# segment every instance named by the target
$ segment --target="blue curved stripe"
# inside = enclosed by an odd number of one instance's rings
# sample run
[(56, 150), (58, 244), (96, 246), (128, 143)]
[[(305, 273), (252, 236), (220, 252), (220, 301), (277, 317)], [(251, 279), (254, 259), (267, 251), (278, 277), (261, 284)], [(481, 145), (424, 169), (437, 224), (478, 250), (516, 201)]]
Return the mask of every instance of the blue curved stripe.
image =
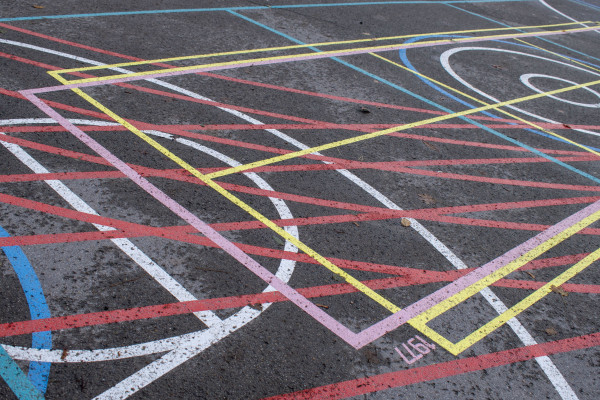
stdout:
[[(31, 319), (39, 319), (52, 317), (48, 306), (40, 283), (35, 271), (21, 248), (17, 246), (7, 246), (1, 248), (10, 262), (18, 278), (24, 293), (30, 311)], [(30, 381), (37, 390), (42, 393), (46, 392), (51, 363), (30, 362), (28, 376)], [(51, 332), (36, 332), (32, 334), (32, 348), (49, 349), (52, 347), (51, 336)], [(9, 233), (0, 226), (0, 237), (10, 237)]]

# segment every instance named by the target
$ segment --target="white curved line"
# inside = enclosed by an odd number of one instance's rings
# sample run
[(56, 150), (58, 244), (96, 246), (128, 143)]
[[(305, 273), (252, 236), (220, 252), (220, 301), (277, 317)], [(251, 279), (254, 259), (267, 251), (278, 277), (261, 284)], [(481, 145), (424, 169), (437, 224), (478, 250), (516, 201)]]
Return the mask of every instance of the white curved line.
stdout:
[[(479, 47), (472, 47), (460, 47), (451, 49), (444, 52), (440, 57), (441, 62), (444, 68), (449, 74), (466, 87), (483, 96), (495, 102), (499, 102), (502, 101), (487, 93), (486, 93), (470, 84), (463, 79), (454, 71), (449, 62), (449, 57), (459, 52), (464, 51), (476, 50), (487, 51), (494, 51), (498, 52), (522, 55), (563, 65), (585, 72), (589, 73), (596, 76), (600, 76), (600, 74), (583, 68), (560, 61), (532, 54), (511, 50), (495, 48)], [(555, 124), (560, 124), (560, 122), (526, 111), (513, 105), (507, 105), (505, 106), (526, 115), (530, 116), (539, 120)], [(600, 136), (600, 133), (584, 129), (572, 129), (576, 131), (594, 136)]]
[[(520, 81), (526, 86), (532, 90), (540, 94), (545, 93), (530, 82), (531, 78), (543, 78), (556, 80), (564, 82), (574, 86), (578, 84), (578, 83), (569, 80), (554, 76), (542, 74), (532, 73), (520, 75)], [(600, 108), (600, 103), (582, 103), (573, 101), (566, 99), (561, 98), (557, 96), (551, 95), (547, 95), (546, 97), (559, 101), (578, 106), (590, 108)], [(580, 88), (589, 92), (599, 98), (600, 98), (600, 94), (594, 90), (588, 87)]]
[[(560, 371), (548, 356), (535, 357), (536, 361), (558, 393), (561, 398), (565, 400), (577, 400), (578, 398)], [(555, 62), (590, 72), (581, 68), (572, 66), (568, 64), (547, 58), (514, 51), (494, 48), (472, 47), (461, 47), (446, 51), (440, 57), (441, 62), (445, 70), (456, 79), (464, 85), (474, 91), (496, 102), (500, 102), (497, 99), (475, 88), (456, 74), (449, 64), (449, 57), (459, 51), (475, 49), (480, 50), (489, 50), (527, 55), (541, 59)], [(538, 343), (519, 321), (515, 316), (506, 322), (524, 345), (528, 346), (537, 344)], [(495, 294), (490, 288), (485, 288), (480, 293), (499, 315), (509, 310), (506, 306)], [(558, 123), (523, 111), (516, 107), (508, 106), (516, 110), (553, 123)]]
[[(539, 0), (540, 3), (549, 9), (562, 16), (567, 19), (568, 19), (574, 22), (579, 22), (579, 21), (573, 18), (551, 6), (543, 0)], [(585, 27), (588, 27), (588, 25), (583, 23), (579, 24)], [(594, 30), (594, 32), (599, 33), (600, 33), (600, 31), (598, 30)]]

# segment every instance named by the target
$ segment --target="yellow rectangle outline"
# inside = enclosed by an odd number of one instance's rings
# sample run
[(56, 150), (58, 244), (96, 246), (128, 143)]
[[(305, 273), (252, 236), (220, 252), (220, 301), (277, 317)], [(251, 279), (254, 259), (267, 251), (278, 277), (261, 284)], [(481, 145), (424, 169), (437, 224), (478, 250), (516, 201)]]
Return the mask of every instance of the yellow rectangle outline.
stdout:
[[(91, 82), (100, 82), (108, 80), (175, 72), (192, 70), (200, 68), (213, 68), (225, 66), (232, 66), (244, 63), (271, 61), (299, 58), (316, 55), (314, 52), (293, 55), (275, 56), (217, 63), (201, 64), (183, 67), (160, 69), (133, 73), (110, 75), (108, 76), (71, 80), (64, 84), (77, 84)], [(116, 68), (124, 66), (141, 65), (162, 62), (177, 61), (189, 59), (213, 57), (226, 55), (245, 54), (266, 51), (276, 51), (286, 49), (303, 48), (311, 46), (325, 46), (328, 42), (305, 45), (296, 45), (261, 49), (257, 49), (198, 55), (169, 58), (88, 67), (58, 70), (48, 72), (56, 78), (64, 73)], [(576, 23), (544, 25), (527, 27), (501, 28), (450, 32), (445, 34), (458, 33), (471, 33), (489, 31), (528, 29), (556, 26), (571, 25)], [(344, 51), (362, 50), (367, 51), (374, 51), (388, 48), (390, 44), (385, 45), (355, 48)], [(493, 40), (507, 37), (505, 33), (500, 35), (491, 35), (479, 37), (479, 39)], [(341, 50), (332, 50), (318, 53), (320, 57), (325, 57), (329, 54), (334, 55)], [(448, 39), (422, 41), (426, 44), (447, 43)], [(469, 42), (471, 38), (451, 39), (453, 43)], [(524, 33), (521, 37), (534, 36), (548, 31)], [(399, 36), (399, 38), (418, 37), (426, 34)], [(373, 39), (362, 39), (353, 41), (347, 43), (373, 41)], [(582, 28), (562, 29), (562, 32), (576, 31)], [(337, 44), (345, 42), (331, 42), (328, 44)], [(381, 40), (391, 40), (387, 38), (377, 38)]]

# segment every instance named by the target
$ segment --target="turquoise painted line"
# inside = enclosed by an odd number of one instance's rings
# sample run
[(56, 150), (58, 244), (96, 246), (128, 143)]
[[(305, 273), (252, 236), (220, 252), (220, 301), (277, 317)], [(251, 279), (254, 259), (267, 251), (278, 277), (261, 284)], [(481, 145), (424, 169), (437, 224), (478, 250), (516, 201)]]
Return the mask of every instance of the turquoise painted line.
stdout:
[[(571, 48), (552, 41), (544, 37), (538, 37), (535, 39), (541, 40), (548, 43), (566, 50), (595, 60), (600, 62), (600, 58), (595, 57), (589, 54)], [(453, 8), (468, 14), (484, 19), (504, 27), (511, 27), (511, 26), (482, 15), (459, 7), (452, 4), (444, 4)], [(569, 58), (595, 68), (600, 68), (600, 66), (571, 56)], [(520, 32), (526, 32), (520, 29), (515, 29)]]
[[(465, 116), (457, 117), (468, 123), (475, 125), (484, 130), (492, 134), (518, 146), (528, 150), (552, 162), (595, 182), (600, 184), (600, 179), (597, 178), (550, 156), (517, 140), (507, 136), (499, 132)], [(455, 113), (455, 111), (438, 104), (431, 100), (410, 91), (385, 79), (364, 70), (336, 57), (329, 58), (356, 71), (400, 91), (417, 99), (422, 101), (431, 106), (448, 113)], [(278, 31), (268, 26), (233, 11), (228, 11), (232, 14), (276, 34), (277, 34), (297, 44), (305, 45), (305, 43), (284, 33)], [(317, 52), (321, 52), (321, 50), (311, 46), (310, 49)]]
[(54, 19), (85, 18), (97, 17), (120, 16), (159, 14), (205, 12), (234, 11), (280, 9), (303, 8), (334, 7), (359, 6), (394, 5), (417, 4), (443, 4), (466, 3), (487, 3), (510, 2), (523, 2), (532, 0), (452, 0), (446, 1), (422, 0), (409, 0), (405, 1), (383, 1), (348, 3), (333, 3), (311, 4), (285, 5), (261, 6), (249, 6), (214, 8), (202, 8), (180, 9), (128, 11), (113, 12), (93, 13), (35, 16), (4, 18), (0, 18), (0, 22), (26, 21), (31, 20)]
[(19, 400), (37, 400), (44, 399), (43, 395), (32, 383), (25, 374), (4, 349), (4, 347), (0, 345), (0, 375), (5, 381)]
[[(16, 246), (0, 247), (10, 262), (23, 290), (29, 309), (31, 319), (51, 318), (51, 314), (40, 282), (33, 267), (20, 247)], [(51, 364), (44, 362), (32, 362), (29, 363), (28, 378), (37, 390), (42, 393), (46, 393)], [(51, 332), (50, 331), (32, 333), (32, 347), (40, 349), (48, 349), (52, 348)], [(9, 233), (0, 226), (0, 237), (10, 237)]]

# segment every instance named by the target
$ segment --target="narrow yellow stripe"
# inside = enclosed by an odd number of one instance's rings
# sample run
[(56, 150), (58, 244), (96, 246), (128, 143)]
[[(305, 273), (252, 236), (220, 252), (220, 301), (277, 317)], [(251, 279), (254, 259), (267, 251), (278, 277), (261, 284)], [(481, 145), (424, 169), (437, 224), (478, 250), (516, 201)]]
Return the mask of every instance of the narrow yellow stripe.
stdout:
[(600, 219), (600, 210), (564, 230), (518, 258), (456, 294), (437, 304), (428, 310), (412, 319), (418, 325), (425, 324), (460, 303), (494, 283), (500, 279), (521, 267), (570, 237), (591, 224)]
[[(233, 66), (246, 63), (257, 63), (269, 61), (288, 60), (300, 59), (312, 56), (322, 58), (336, 55), (342, 50), (333, 50), (317, 53), (314, 52), (291, 55), (287, 55), (259, 58), (207, 64), (202, 64), (176, 68), (152, 70), (134, 73), (109, 75), (108, 76), (82, 79), (69, 81), (69, 84), (75, 84), (91, 82), (100, 82), (108, 80), (135, 77), (143, 77), (148, 75), (165, 74), (172, 72), (188, 71), (200, 68), (214, 68), (226, 66)], [(472, 38), (464, 38), (460, 39), (444, 39), (420, 42), (423, 44), (446, 44), (450, 42), (454, 44), (458, 44), (462, 42), (469, 42)], [(390, 44), (377, 46), (362, 47), (344, 50), (342, 51), (358, 51), (373, 52), (388, 48), (394, 44)], [(499, 35), (482, 36), (480, 39), (493, 40), (513, 37), (511, 35), (503, 34)], [(536, 36), (543, 32), (522, 33), (520, 37)], [(575, 29), (561, 30), (561, 32), (579, 31), (582, 28), (573, 28)], [(48, 72), (53, 76), (62, 72), (60, 71)], [(397, 45), (403, 47), (409, 47), (414, 44), (407, 44), (401, 45)]]
[[(540, 126), (533, 122), (527, 120), (498, 107), (495, 110), (512, 118), (522, 122), (534, 128), (561, 139), (571, 144), (595, 155), (600, 157), (600, 153), (584, 145), (580, 144), (554, 132)], [(410, 72), (445, 88), (461, 95), (480, 104), (488, 106), (489, 104), (470, 95), (425, 75), (416, 71), (414, 71), (404, 66), (379, 55), (377, 54), (371, 53), (369, 54), (406, 71)]]
[(592, 23), (592, 21), (586, 21), (582, 22), (571, 22), (567, 23), (529, 26), (498, 28), (478, 29), (454, 31), (418, 34), (358, 39), (342, 41), (326, 42), (298, 45), (294, 45), (264, 48), (233, 51), (206, 54), (175, 57), (141, 61), (120, 63), (107, 65), (66, 69), (55, 71), (60, 74), (72, 72), (79, 72), (130, 66), (195, 59), (224, 56), (232, 55), (251, 54), (251, 53), (277, 51), (313, 47), (319, 47), (337, 45), (372, 42), (410, 38), (422, 36), (437, 35), (443, 35), (487, 32), (526, 29), (537, 29), (572, 25), (584, 23)]
[(544, 285), (512, 307), (475, 331), (454, 345), (451, 352), (455, 355), (459, 354), (467, 349), (491, 333), (512, 318), (517, 316), (521, 313), (552, 292), (552, 286), (557, 287), (568, 281), (600, 258), (600, 248), (581, 260), (566, 271)]
[(547, 96), (578, 89), (584, 87), (600, 84), (600, 80), (594, 81), (536, 94), (523, 97), (498, 103), (431, 118), (390, 128), (322, 145), (258, 161), (235, 167), (229, 168), (205, 175), (209, 178), (214, 178), (228, 175), (248, 170), (253, 168), (260, 167), (318, 152), (366, 140), (396, 132), (451, 119), (462, 116), (474, 114), (483, 111), (494, 109), (508, 105), (527, 101)]

